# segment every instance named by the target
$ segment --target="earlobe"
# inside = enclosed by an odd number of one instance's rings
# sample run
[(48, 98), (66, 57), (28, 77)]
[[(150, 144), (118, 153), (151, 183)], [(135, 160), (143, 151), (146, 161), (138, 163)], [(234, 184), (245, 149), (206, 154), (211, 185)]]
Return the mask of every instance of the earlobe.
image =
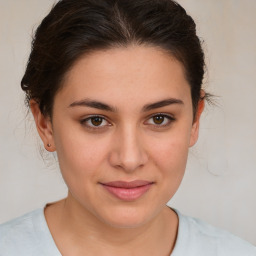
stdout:
[(46, 116), (41, 113), (38, 103), (33, 99), (31, 100), (30, 101), (30, 108), (33, 115), (37, 130), (40, 137), (44, 145), (46, 150), (50, 152), (54, 152), (56, 150), (55, 147), (53, 135), (52, 123), (49, 116)]
[(205, 93), (202, 89), (201, 91), (201, 98), (198, 103), (197, 112), (195, 116), (195, 119), (192, 127), (190, 139), (190, 143), (189, 146), (191, 147), (197, 142), (199, 133), (199, 124), (201, 115), (204, 109), (205, 104), (204, 99)]

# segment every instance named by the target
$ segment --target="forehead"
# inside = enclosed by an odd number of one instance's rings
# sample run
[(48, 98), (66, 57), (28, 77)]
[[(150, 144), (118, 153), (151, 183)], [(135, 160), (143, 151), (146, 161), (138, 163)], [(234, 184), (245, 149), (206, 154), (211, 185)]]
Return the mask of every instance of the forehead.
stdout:
[(78, 100), (84, 98), (92, 98), (108, 102), (111, 101), (116, 104), (120, 103), (124, 103), (128, 100), (132, 100), (134, 104), (137, 102), (145, 103), (145, 101), (156, 101), (163, 98), (170, 97), (181, 98), (184, 100), (191, 98), (189, 85), (186, 81), (182, 64), (175, 59), (169, 54), (155, 47), (135, 46), (131, 46), (126, 48), (116, 48), (94, 52), (84, 56), (78, 60), (70, 70), (67, 75), (64, 82), (63, 88), (59, 93), (63, 100), (69, 102)]

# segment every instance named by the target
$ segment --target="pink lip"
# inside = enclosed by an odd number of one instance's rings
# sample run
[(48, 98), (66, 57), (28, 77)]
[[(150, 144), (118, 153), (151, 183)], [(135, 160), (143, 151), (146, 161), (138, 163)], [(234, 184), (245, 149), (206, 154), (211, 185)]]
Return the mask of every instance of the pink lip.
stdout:
[(148, 191), (154, 183), (152, 182), (140, 180), (136, 180), (131, 182), (120, 181), (116, 181), (105, 183), (100, 183), (107, 191), (119, 199), (126, 201), (132, 201), (138, 199)]

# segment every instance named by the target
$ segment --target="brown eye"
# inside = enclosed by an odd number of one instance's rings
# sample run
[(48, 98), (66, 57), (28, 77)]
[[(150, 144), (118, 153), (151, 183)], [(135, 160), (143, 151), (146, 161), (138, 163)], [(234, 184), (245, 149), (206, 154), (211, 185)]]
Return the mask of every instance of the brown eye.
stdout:
[(91, 124), (94, 126), (100, 126), (102, 124), (103, 120), (103, 118), (101, 117), (92, 117), (91, 120)]
[(98, 129), (103, 128), (109, 126), (110, 126), (110, 124), (104, 117), (100, 116), (93, 116), (89, 117), (80, 121), (80, 123), (84, 126), (89, 127), (87, 128)]
[(162, 124), (165, 120), (165, 117), (161, 115), (158, 115), (153, 117), (153, 122), (158, 125)]
[(146, 124), (152, 125), (158, 128), (163, 128), (168, 126), (172, 124), (175, 120), (175, 118), (168, 114), (158, 114), (151, 116), (146, 122)]

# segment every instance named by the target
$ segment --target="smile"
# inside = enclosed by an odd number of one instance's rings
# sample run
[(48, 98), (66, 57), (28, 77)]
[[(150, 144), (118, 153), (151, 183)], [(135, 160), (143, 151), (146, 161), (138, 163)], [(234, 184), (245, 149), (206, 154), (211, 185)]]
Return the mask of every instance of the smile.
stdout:
[(149, 190), (154, 183), (152, 182), (140, 180), (136, 180), (131, 182), (120, 181), (116, 181), (105, 183), (100, 183), (109, 193), (117, 198), (122, 200), (125, 201), (133, 201), (140, 198), (141, 197)]

